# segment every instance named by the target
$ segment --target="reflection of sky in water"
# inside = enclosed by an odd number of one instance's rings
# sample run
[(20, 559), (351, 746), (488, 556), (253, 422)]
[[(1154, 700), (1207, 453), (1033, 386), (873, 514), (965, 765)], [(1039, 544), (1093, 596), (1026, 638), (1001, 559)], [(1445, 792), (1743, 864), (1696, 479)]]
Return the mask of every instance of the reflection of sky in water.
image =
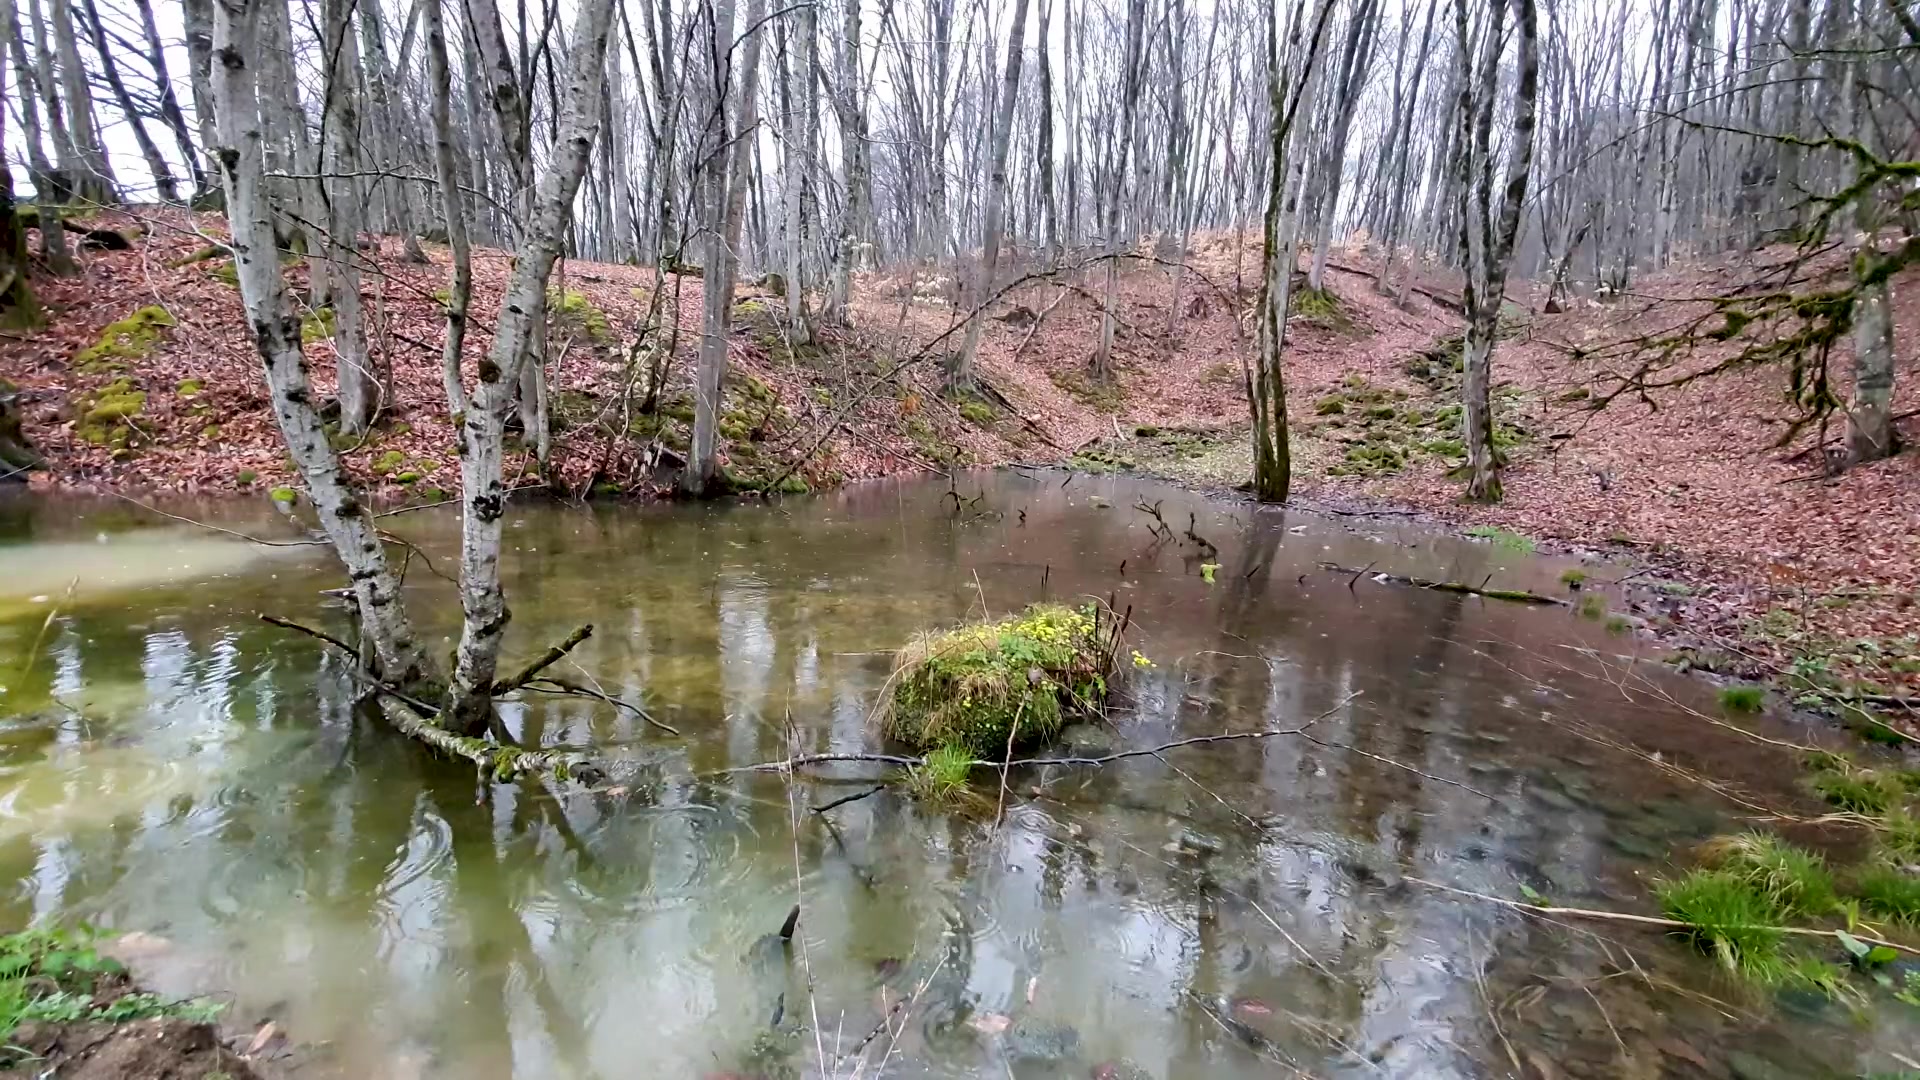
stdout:
[[(1389, 523), (1383, 535), (1101, 478), (963, 480), (1000, 517), (953, 518), (939, 484), (854, 488), (780, 506), (518, 512), (506, 582), (514, 611), (507, 663), (591, 618), (597, 630), (576, 657), (603, 689), (683, 728), (686, 740), (664, 738), (625, 712), (537, 696), (502, 707), (508, 727), (531, 741), (620, 743), (631, 760), (614, 793), (481, 788), (471, 770), (430, 761), (353, 720), (340, 662), (252, 618), (256, 610), (339, 626), (317, 593), (337, 577), (308, 555), (263, 567), (210, 550), (80, 589), (0, 705), (21, 714), (0, 722), (0, 865), (9, 920), (82, 916), (168, 940), (149, 968), (164, 990), (231, 990), (240, 1020), (273, 1015), (301, 1039), (337, 1044), (336, 1075), (506, 1078), (741, 1073), (781, 991), (788, 1025), (818, 1022), (825, 1043), (850, 1048), (903, 996), (918, 992), (891, 1068), (900, 1075), (1078, 1076), (1122, 1057), (1161, 1077), (1274, 1075), (1284, 1060), (1318, 1075), (1471, 1076), (1506, 1066), (1487, 1003), (1531, 1002), (1502, 1029), (1520, 1051), (1579, 1077), (1621, 1074), (1615, 1024), (1653, 1065), (1661, 1040), (1808, 1061), (1912, 1034), (1892, 1023), (1863, 1039), (1844, 1019), (1731, 1021), (1695, 998), (1612, 975), (1625, 952), (1678, 987), (1719, 992), (1707, 967), (1656, 937), (1530, 925), (1407, 882), (1410, 875), (1508, 897), (1523, 883), (1569, 903), (1614, 908), (1644, 904), (1645, 858), (1727, 826), (1711, 805), (1548, 723), (1543, 712), (1606, 721), (1620, 738), (1738, 777), (1766, 797), (1787, 798), (1781, 764), (1747, 746), (1716, 741), (1584, 674), (1566, 643), (1622, 647), (1569, 615), (1347, 581), (1318, 571), (1321, 560), (1549, 589), (1559, 568)], [(924, 627), (1041, 598), (1116, 595), (1157, 667), (1137, 678), (1116, 730), (1071, 733), (1086, 752), (1317, 720), (1315, 737), (1234, 741), (1092, 771), (1010, 775), (1005, 821), (934, 814), (888, 792), (831, 811), (831, 833), (805, 808), (861, 789), (859, 767), (824, 770), (789, 793), (776, 775), (695, 776), (784, 755), (789, 712), (802, 750), (849, 752), (872, 745), (869, 714), (891, 666), (885, 651)], [(1143, 494), (1220, 545), (1218, 583), (1208, 587), (1180, 545), (1155, 544), (1128, 505)], [(809, 904), (801, 929), (814, 1006), (800, 971), (761, 970), (747, 957), (793, 902), (796, 875)], [(57, 524), (45, 543), (0, 549), (13, 564), (143, 550), (137, 533), (98, 546), (87, 523)], [(409, 582), (424, 640), (449, 646), (458, 604), (446, 584), (416, 571)], [(451, 513), (393, 519), (446, 566), (457, 534)], [(24, 654), (48, 608), (0, 609), (0, 643)], [(779, 1042), (812, 1059), (811, 1038)]]

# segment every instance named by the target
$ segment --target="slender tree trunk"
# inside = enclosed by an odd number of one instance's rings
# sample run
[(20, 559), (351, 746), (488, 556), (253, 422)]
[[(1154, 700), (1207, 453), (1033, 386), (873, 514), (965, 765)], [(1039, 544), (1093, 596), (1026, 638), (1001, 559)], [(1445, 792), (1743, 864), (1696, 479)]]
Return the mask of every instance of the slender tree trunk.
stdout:
[[(205, 193), (209, 180), (179, 102), (165, 58), (165, 51), (149, 0), (134, 0), (142, 25), (147, 60), (155, 75), (160, 115), (170, 131), (195, 188), (196, 197)], [(192, 7), (196, 0), (188, 0), (187, 6)]]
[(260, 0), (217, 0), (213, 32), (215, 110), (218, 120), (215, 156), (226, 188), (235, 267), (242, 303), (264, 370), (276, 422), (300, 472), (322, 527), (349, 575), (364, 638), (373, 646), (382, 679), (414, 691), (429, 682), (427, 662), (407, 616), (397, 578), (387, 561), (369, 509), (344, 476), (313, 403), (300, 336), (300, 323), (281, 275), (271, 205), (264, 183), (264, 136), (253, 59), (259, 55)]
[(544, 322), (548, 280), (568, 230), (571, 207), (592, 154), (615, 0), (587, 0), (580, 4), (572, 38), (572, 64), (549, 167), (540, 181), (505, 289), (488, 354), (478, 368), (478, 383), (461, 425), (461, 472), (465, 513), (462, 536), (461, 591), (464, 622), (456, 657), (450, 726), (469, 735), (484, 731), (493, 717), (491, 695), (502, 637), (510, 616), (500, 583), (499, 562), (506, 493), (501, 470), (505, 423), (512, 407), (519, 366), (526, 362), (536, 325)]
[(369, 430), (385, 395), (370, 352), (364, 324), (357, 242), (363, 207), (362, 190), (355, 176), (360, 170), (359, 137), (358, 56), (351, 25), (351, 13), (355, 0), (323, 0), (324, 54), (331, 59), (321, 121), (325, 150), (322, 189), (327, 211), (323, 249), (328, 266), (329, 296), (334, 315), (333, 341), (337, 364), (337, 390), (340, 407), (339, 431), (344, 435), (357, 436)]
[(134, 106), (108, 42), (95, 0), (82, 0), (93, 45), (100, 60), (102, 73), (120, 111), (130, 128), (150, 174), (154, 179), (158, 197), (162, 202), (175, 203), (180, 202), (177, 184), (170, 166), (152, 138), (140, 113)]
[[(195, 121), (203, 153), (218, 143), (211, 87), (211, 66), (213, 21), (212, 0), (182, 0), (182, 14), (188, 58), (190, 96), (194, 107)], [(220, 179), (215, 175), (209, 182), (217, 185)]]
[(1050, 20), (1051, 0), (1039, 0), (1037, 61), (1039, 80), (1039, 113), (1037, 129), (1039, 176), (1044, 252), (1049, 264), (1059, 261), (1062, 245), (1060, 214), (1056, 193), (1053, 136), (1053, 83), (1050, 38)]
[(1094, 379), (1104, 385), (1113, 382), (1112, 351), (1116, 329), (1117, 288), (1122, 208), (1126, 199), (1129, 158), (1138, 131), (1137, 102), (1143, 74), (1142, 37), (1145, 19), (1145, 0), (1129, 0), (1127, 22), (1121, 110), (1126, 129), (1117, 151), (1117, 161), (1111, 175), (1112, 188), (1107, 205), (1104, 240), (1109, 256), (1105, 270), (1105, 285), (1098, 343), (1092, 366)]
[[(696, 376), (695, 417), (690, 459), (682, 479), (686, 493), (697, 496), (708, 493), (717, 472), (718, 426), (723, 403), (732, 297), (751, 161), (749, 136), (756, 125), (763, 0), (748, 0), (744, 22), (744, 39), (733, 125), (720, 124), (720, 149), (711, 156), (709, 253), (703, 273), (703, 329)], [(732, 38), (731, 0), (719, 0), (714, 21), (722, 41)], [(723, 66), (716, 71), (717, 114), (724, 113), (731, 73)]]
[(1304, 15), (1302, 0), (1294, 0), (1283, 57), (1276, 4), (1269, 7), (1265, 35), (1270, 163), (1262, 245), (1262, 275), (1258, 301), (1257, 354), (1247, 377), (1254, 445), (1253, 494), (1263, 502), (1285, 502), (1290, 492), (1290, 453), (1283, 360), (1292, 277), (1297, 259), (1297, 207), (1302, 148), (1296, 144), (1295, 121), (1318, 55), (1335, 0), (1321, 0), (1296, 87), (1289, 89), (1285, 62), (1297, 56)]
[(973, 364), (985, 315), (983, 309), (993, 288), (1005, 215), (1008, 152), (1024, 54), (1024, 34), (1028, 0), (1016, 0), (1004, 74), (991, 134), (992, 164), (983, 226), (982, 249), (969, 302), (970, 316), (961, 350), (950, 358), (947, 375), (950, 388), (957, 393), (970, 393), (974, 388)]
[(76, 22), (68, 0), (49, 0), (54, 47), (58, 57), (61, 92), (65, 99), (67, 124), (80, 162), (80, 170), (74, 177), (73, 194), (86, 201), (104, 205), (117, 202), (116, 183), (96, 125), (87, 77), (75, 36)]
[[(78, 269), (67, 247), (64, 228), (46, 226), (66, 200), (67, 180), (48, 160), (43, 147), (38, 108), (39, 98), (36, 69), (28, 60), (21, 34), (17, 8), (13, 0), (0, 0), (0, 18), (5, 24), (0, 30), (5, 38), (5, 46), (14, 64), (24, 142), (26, 146), (31, 180), (36, 193), (37, 206), (49, 210), (45, 215), (37, 215), (43, 258), (49, 272), (61, 276), (76, 274)], [(24, 233), (15, 222), (14, 232), (24, 241)], [(27, 264), (22, 259), (17, 265), (24, 270)]]
[(456, 427), (463, 427), (468, 406), (460, 366), (471, 295), (471, 261), (465, 207), (460, 193), (465, 183), (454, 148), (455, 134), (451, 120), (449, 59), (440, 0), (425, 0), (431, 118), (435, 144), (436, 177), (441, 190), (452, 270), (452, 280), (446, 305), (447, 335), (443, 349), (442, 375), (450, 412)]
[[(1471, 255), (1462, 297), (1468, 320), (1463, 359), (1464, 375), (1463, 428), (1468, 460), (1468, 499), (1491, 502), (1501, 499), (1500, 456), (1495, 445), (1490, 391), (1492, 358), (1506, 280), (1529, 181), (1533, 151), (1538, 74), (1537, 20), (1533, 0), (1511, 0), (1518, 27), (1519, 55), (1514, 104), (1514, 140), (1497, 223), (1492, 216), (1493, 165), (1489, 137), (1498, 69), (1501, 8), (1497, 7), (1479, 84), (1479, 101), (1474, 103), (1473, 79), (1463, 80), (1462, 112), (1467, 123), (1477, 120), (1470, 147), (1464, 149), (1475, 183), (1461, 186), (1461, 214), (1468, 251), (1478, 250), (1477, 263)], [(1463, 14), (1457, 17), (1463, 50), (1467, 39)]]

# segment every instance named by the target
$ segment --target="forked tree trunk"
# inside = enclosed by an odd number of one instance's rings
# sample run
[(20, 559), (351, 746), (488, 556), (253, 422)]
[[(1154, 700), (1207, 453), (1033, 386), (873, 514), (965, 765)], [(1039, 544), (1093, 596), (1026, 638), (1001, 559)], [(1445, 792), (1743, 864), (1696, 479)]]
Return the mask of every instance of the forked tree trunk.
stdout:
[[(1461, 298), (1468, 322), (1463, 349), (1463, 439), (1467, 453), (1467, 498), (1490, 503), (1501, 499), (1500, 455), (1495, 445), (1491, 397), (1491, 364), (1508, 271), (1529, 181), (1533, 149), (1538, 78), (1537, 23), (1533, 0), (1511, 0), (1518, 28), (1518, 69), (1515, 93), (1513, 146), (1496, 222), (1493, 216), (1493, 159), (1490, 136), (1498, 75), (1503, 7), (1495, 6), (1478, 77), (1462, 78), (1460, 107), (1461, 127), (1459, 210), (1467, 268)], [(1471, 52), (1464, 4), (1456, 13), (1457, 37), (1464, 57)]]

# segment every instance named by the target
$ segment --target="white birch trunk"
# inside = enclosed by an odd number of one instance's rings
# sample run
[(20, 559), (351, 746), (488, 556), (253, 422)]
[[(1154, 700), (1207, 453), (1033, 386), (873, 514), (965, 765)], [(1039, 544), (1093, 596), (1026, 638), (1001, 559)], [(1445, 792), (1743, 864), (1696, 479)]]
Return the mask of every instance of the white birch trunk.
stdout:
[(300, 325), (282, 278), (264, 171), (264, 137), (255, 74), (258, 51), (259, 0), (217, 0), (213, 30), (213, 84), (218, 140), (215, 153), (226, 190), (236, 274), (246, 318), (263, 364), (276, 422), (298, 468), (323, 529), (346, 570), (357, 602), (362, 634), (372, 646), (383, 680), (414, 690), (431, 681), (430, 672), (407, 615), (397, 579), (388, 564), (369, 510), (343, 475), (314, 405), (301, 346)]
[(464, 508), (460, 588), (464, 618), (451, 695), (453, 729), (471, 734), (485, 729), (492, 716), (491, 693), (501, 641), (510, 616), (500, 583), (499, 563), (506, 494), (502, 474), (504, 431), (521, 365), (528, 355), (536, 326), (544, 322), (548, 279), (566, 235), (572, 204), (592, 155), (614, 0), (585, 0), (574, 28), (572, 64), (551, 163), (539, 184), (531, 218), (525, 224), (495, 326), (494, 337), (462, 425), (460, 453)]

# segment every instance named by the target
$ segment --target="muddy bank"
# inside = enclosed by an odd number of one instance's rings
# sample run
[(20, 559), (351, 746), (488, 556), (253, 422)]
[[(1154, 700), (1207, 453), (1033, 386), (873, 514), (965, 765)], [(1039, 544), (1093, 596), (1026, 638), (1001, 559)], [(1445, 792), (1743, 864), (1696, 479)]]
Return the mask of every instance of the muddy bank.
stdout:
[(256, 1070), (249, 1060), (225, 1046), (213, 1024), (178, 1018), (160, 1017), (121, 1023), (94, 1021), (51, 1023), (31, 1021), (20, 1026), (11, 1038), (11, 1047), (24, 1053), (39, 1074), (76, 1080), (263, 1080), (268, 1075)]

